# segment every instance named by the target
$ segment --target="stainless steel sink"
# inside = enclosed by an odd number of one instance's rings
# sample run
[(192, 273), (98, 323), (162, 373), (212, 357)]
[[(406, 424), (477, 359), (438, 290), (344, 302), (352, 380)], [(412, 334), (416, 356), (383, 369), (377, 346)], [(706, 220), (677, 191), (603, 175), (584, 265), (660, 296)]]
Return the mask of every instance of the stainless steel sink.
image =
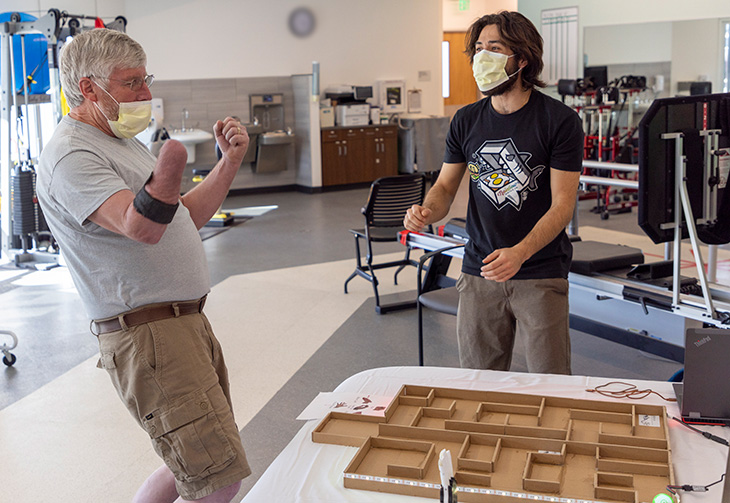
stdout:
[(253, 135), (257, 135), (263, 132), (264, 130), (262, 125), (260, 124), (242, 124), (246, 129), (247, 133), (251, 136)]
[(254, 173), (264, 173), (282, 171), (287, 169), (288, 160), (290, 149), (290, 145), (294, 143), (296, 136), (289, 131), (277, 130), (261, 133), (258, 137), (258, 143), (256, 163), (252, 165)]
[(289, 144), (294, 142), (295, 136), (284, 131), (274, 131), (261, 134), (258, 141), (260, 145), (284, 145)]

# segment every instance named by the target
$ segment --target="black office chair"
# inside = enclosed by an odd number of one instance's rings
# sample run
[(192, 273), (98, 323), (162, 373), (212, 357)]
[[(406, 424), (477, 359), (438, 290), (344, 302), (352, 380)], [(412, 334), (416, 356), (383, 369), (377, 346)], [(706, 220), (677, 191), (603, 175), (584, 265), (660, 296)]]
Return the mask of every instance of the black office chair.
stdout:
[[(456, 280), (447, 275), (450, 259), (443, 257), (444, 253), (464, 246), (464, 244), (448, 246), (425, 254), (420, 257), (417, 272), (417, 300), (419, 365), (424, 366), (423, 321), (423, 311), (424, 307), (456, 317), (458, 308), (459, 294), (455, 286)], [(425, 270), (426, 276), (422, 277)]]
[[(374, 270), (393, 267), (398, 267), (394, 276), (394, 281), (397, 285), (397, 275), (406, 265), (418, 266), (417, 262), (410, 258), (410, 247), (406, 247), (404, 259), (389, 262), (375, 263), (372, 242), (397, 242), (398, 232), (404, 230), (402, 223), (407, 210), (414, 204), (423, 204), (426, 188), (426, 178), (424, 174), (410, 174), (397, 176), (379, 178), (372, 183), (367, 202), (361, 211), (365, 218), (365, 227), (361, 229), (350, 229), (355, 238), (356, 256), (356, 269), (345, 281), (344, 290), (347, 294), (347, 284), (356, 276), (360, 276), (371, 282), (375, 295), (376, 311), (379, 315), (391, 311), (415, 307), (415, 301), (395, 303), (381, 306), (378, 288), (378, 281)], [(366, 264), (362, 264), (360, 245), (360, 239), (364, 240), (367, 246)]]

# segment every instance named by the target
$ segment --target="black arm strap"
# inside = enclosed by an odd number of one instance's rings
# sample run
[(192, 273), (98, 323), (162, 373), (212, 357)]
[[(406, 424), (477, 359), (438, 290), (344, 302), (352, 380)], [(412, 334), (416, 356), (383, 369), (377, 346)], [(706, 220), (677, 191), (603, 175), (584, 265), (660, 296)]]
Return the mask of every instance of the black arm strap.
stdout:
[(145, 189), (147, 183), (152, 179), (151, 175), (145, 184), (136, 195), (133, 204), (135, 210), (143, 216), (157, 223), (164, 224), (169, 224), (172, 220), (179, 205), (179, 201), (174, 204), (165, 203), (154, 198)]

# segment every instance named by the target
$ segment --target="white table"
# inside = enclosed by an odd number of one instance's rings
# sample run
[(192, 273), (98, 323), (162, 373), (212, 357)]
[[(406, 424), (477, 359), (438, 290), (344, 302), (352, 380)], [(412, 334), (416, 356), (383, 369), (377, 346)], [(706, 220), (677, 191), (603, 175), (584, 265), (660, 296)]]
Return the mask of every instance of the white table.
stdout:
[[(343, 472), (358, 448), (313, 443), (310, 435), (320, 421), (312, 420), (306, 423), (260, 478), (243, 500), (244, 503), (266, 503), (275, 502), (298, 503), (390, 503), (422, 503), (435, 501), (430, 499), (343, 488)], [(578, 376), (568, 376), (430, 367), (388, 367), (364, 371), (345, 380), (333, 391), (361, 393), (394, 397), (403, 384), (410, 384), (453, 388), (500, 391), (593, 400), (617, 401), (585, 390), (615, 379)], [(719, 479), (726, 468), (728, 447), (708, 440), (675, 421), (669, 420), (669, 431), (676, 484), (707, 485)], [(681, 492), (682, 503), (721, 503), (723, 483), (714, 485), (707, 493), (693, 493)], [(675, 397), (671, 383), (660, 381), (622, 380), (635, 384), (641, 389), (649, 388), (667, 397)], [(631, 403), (642, 403), (666, 406), (669, 416), (680, 417), (677, 403), (665, 401), (655, 395), (639, 400), (624, 400)], [(728, 428), (713, 427), (701, 427), (717, 435), (730, 439)]]

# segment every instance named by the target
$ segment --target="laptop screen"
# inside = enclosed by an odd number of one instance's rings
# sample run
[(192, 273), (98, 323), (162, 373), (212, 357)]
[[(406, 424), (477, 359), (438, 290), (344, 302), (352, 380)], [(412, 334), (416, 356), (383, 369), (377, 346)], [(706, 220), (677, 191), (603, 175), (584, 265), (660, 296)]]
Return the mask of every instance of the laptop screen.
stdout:
[(688, 422), (721, 422), (730, 425), (730, 330), (717, 328), (702, 328), (700, 329), (687, 329), (685, 335), (685, 365), (681, 406), (682, 417)]

